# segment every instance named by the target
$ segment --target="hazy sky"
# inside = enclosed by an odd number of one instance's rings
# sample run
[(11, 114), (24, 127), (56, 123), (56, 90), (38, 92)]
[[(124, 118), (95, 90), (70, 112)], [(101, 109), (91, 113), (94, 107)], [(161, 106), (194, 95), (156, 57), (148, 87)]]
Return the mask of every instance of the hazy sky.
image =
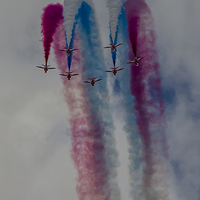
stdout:
[[(0, 110), (0, 161), (0, 199), (5, 200), (42, 200), (46, 199), (51, 200), (77, 199), (76, 190), (76, 173), (70, 155), (70, 134), (68, 120), (68, 110), (62, 94), (62, 84), (57, 70), (52, 70), (46, 74), (35, 66), (44, 63), (43, 46), (41, 42), (41, 20), (42, 8), (51, 3), (58, 3), (52, 1), (8, 0), (0, 3), (0, 22), (1, 26), (0, 33), (0, 93), (1, 97)], [(167, 131), (169, 150), (169, 171), (170, 183), (169, 191), (171, 200), (200, 200), (200, 93), (200, 16), (200, 0), (147, 0), (155, 21), (155, 27), (158, 39), (157, 44), (162, 76), (163, 96), (166, 108)], [(115, 118), (117, 130), (116, 131), (117, 147), (120, 154), (120, 166), (118, 179), (123, 199), (129, 200), (128, 167), (128, 159), (126, 137), (122, 130), (123, 122), (121, 117)], [(109, 43), (108, 15), (105, 0), (94, 0), (95, 6), (99, 23), (103, 45)], [(51, 51), (49, 63), (55, 67), (53, 51)], [(111, 59), (109, 54), (105, 54), (107, 60)]]

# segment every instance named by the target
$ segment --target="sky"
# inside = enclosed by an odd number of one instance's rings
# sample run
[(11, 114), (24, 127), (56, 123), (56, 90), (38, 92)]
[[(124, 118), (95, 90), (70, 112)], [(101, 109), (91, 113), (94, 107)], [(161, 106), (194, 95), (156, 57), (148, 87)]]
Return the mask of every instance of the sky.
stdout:
[[(43, 63), (44, 59), (41, 30), (41, 21), (42, 9), (49, 4), (58, 2), (46, 0), (41, 1), (37, 0), (32, 1), (28, 0), (9, 0), (1, 2), (0, 13), (0, 22), (1, 26), (0, 37), (0, 97), (1, 101), (0, 106), (0, 180), (0, 199), (7, 200), (14, 199), (18, 200), (35, 199), (40, 200), (47, 199), (51, 200), (78, 199), (76, 192), (76, 171), (70, 156), (71, 142), (70, 138), (69, 113), (62, 92), (62, 84), (58, 70), (52, 70), (46, 74), (35, 66)], [(200, 0), (188, 0), (148, 0), (146, 1), (152, 12), (157, 36), (157, 45), (162, 81), (163, 97), (165, 105), (165, 115), (167, 123), (167, 133), (169, 156), (169, 177), (169, 196), (171, 200), (200, 200), (200, 194), (200, 152), (200, 122), (200, 78), (199, 56), (200, 52)], [(117, 149), (119, 153), (119, 160), (121, 164), (118, 170), (118, 181), (121, 191), (122, 199), (131, 200), (129, 193), (130, 188), (128, 174), (128, 157), (126, 136), (122, 129), (123, 125), (123, 114), (116, 117), (116, 113), (124, 113), (116, 106), (119, 100), (111, 96), (113, 104), (113, 114), (116, 127), (116, 135)], [(105, 0), (94, 0), (97, 18), (100, 28), (102, 46), (106, 46), (109, 42), (109, 16)], [(110, 52), (105, 51), (104, 55), (107, 65), (111, 63)], [(49, 62), (52, 67), (56, 66), (52, 49)], [(112, 83), (112, 78), (108, 75), (108, 84)]]

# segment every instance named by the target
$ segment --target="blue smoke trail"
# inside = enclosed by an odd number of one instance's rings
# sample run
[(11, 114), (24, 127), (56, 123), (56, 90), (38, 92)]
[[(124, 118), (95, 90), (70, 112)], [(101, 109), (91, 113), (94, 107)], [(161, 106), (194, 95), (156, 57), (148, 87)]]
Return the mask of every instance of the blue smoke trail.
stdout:
[(133, 114), (134, 104), (134, 97), (131, 95), (130, 90), (130, 66), (126, 64), (128, 60), (128, 53), (129, 47), (127, 41), (128, 36), (127, 27), (126, 15), (125, 14), (123, 6), (122, 9), (121, 13), (119, 17), (119, 24), (118, 37), (123, 44), (119, 49), (119, 57), (118, 55), (119, 63), (120, 67), (124, 67), (125, 69), (120, 72), (121, 73), (120, 84), (120, 91), (122, 95), (123, 101), (122, 105), (123, 104), (125, 111), (125, 125), (122, 129), (126, 132), (129, 145), (129, 159), (130, 163), (129, 170), (130, 175), (131, 193), (131, 197), (133, 197), (133, 199), (141, 200), (142, 199), (140, 195), (142, 182), (142, 176), (143, 170), (141, 160), (141, 153), (142, 143), (139, 135), (137, 130), (136, 121), (136, 117), (134, 113)]
[[(117, 49), (116, 47), (114, 53), (111, 48), (111, 53), (114, 67), (116, 63), (116, 59)], [(118, 31), (118, 27), (117, 25), (116, 30), (115, 40), (114, 43), (116, 44), (117, 43)], [(113, 44), (113, 38), (112, 40), (111, 29), (110, 31), (110, 44)]]
[(80, 41), (80, 49), (82, 57), (83, 69), (83, 77), (85, 80), (89, 78), (94, 77), (103, 78), (103, 80), (96, 83), (93, 89), (90, 84), (85, 85), (84, 93), (88, 100), (90, 104), (91, 108), (90, 112), (96, 116), (98, 116), (98, 119), (102, 119), (101, 124), (104, 129), (103, 136), (103, 142), (105, 145), (105, 157), (107, 165), (108, 173), (107, 180), (104, 180), (109, 182), (111, 190), (110, 191), (110, 199), (116, 200), (120, 200), (120, 191), (116, 179), (117, 174), (116, 169), (119, 165), (118, 160), (118, 153), (115, 147), (114, 130), (113, 121), (111, 115), (109, 111), (109, 96), (107, 86), (107, 76), (105, 72), (106, 68), (104, 61), (103, 54), (103, 48), (100, 48), (102, 45), (99, 35), (99, 30), (96, 23), (95, 14), (92, 6), (85, 2), (83, 2), (78, 12), (77, 19), (77, 36)]
[[(71, 40), (70, 43), (69, 47), (72, 48), (73, 48), (74, 42), (74, 36), (75, 32), (76, 22), (75, 22), (73, 27)], [(68, 64), (68, 68), (70, 72), (72, 59), (73, 52), (74, 51), (72, 51), (67, 58)], [(66, 46), (68, 49), (68, 45), (66, 31), (65, 34)]]

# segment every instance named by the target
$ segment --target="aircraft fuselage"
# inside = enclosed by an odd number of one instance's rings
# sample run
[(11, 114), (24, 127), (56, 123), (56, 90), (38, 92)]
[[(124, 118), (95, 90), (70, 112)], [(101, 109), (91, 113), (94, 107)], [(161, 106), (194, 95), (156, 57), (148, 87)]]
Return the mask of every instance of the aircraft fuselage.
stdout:
[(95, 81), (93, 80), (91, 80), (91, 84), (93, 88), (94, 87)]
[(69, 57), (71, 50), (68, 48), (66, 51), (66, 52), (68, 55)]
[(135, 58), (134, 62), (137, 67), (139, 64), (139, 62), (137, 58)]
[(69, 73), (67, 76), (68, 80), (70, 80), (71, 79), (71, 75)]
[(115, 45), (113, 44), (111, 48), (114, 53), (115, 50)]

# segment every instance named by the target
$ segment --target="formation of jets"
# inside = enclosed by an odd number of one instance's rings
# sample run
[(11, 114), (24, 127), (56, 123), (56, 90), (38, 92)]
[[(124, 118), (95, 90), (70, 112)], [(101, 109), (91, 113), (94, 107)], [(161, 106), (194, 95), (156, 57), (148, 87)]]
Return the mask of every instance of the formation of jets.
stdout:
[(42, 66), (37, 66), (35, 67), (43, 69), (46, 74), (48, 70), (52, 69), (56, 69), (57, 68), (52, 68), (48, 67), (51, 65), (47, 65), (47, 63), (44, 65), (43, 63)]
[(60, 50), (61, 51), (65, 51), (67, 53), (68, 57), (72, 51), (78, 50), (79, 49), (75, 49), (68, 47)]
[(93, 87), (95, 83), (103, 79), (97, 79), (97, 77), (94, 78), (94, 77), (91, 78), (87, 78), (90, 80), (88, 81), (83, 81), (83, 83), (90, 83), (92, 86)]
[[(93, 77), (91, 78), (87, 78), (90, 80), (84, 81), (82, 82), (85, 83), (89, 83), (93, 86), (92, 87), (94, 86), (96, 82), (103, 80), (101, 79), (97, 79), (97, 77)], [(59, 75), (67, 77), (68, 80), (70, 80), (72, 76), (76, 76), (80, 74), (73, 73), (73, 71), (71, 72), (69, 71), (63, 74), (59, 74)], [(44, 64), (46, 65), (42, 64), (42, 66), (37, 66), (35, 67), (43, 69), (46, 74), (48, 70), (53, 69), (57, 69), (55, 68), (49, 67), (51, 66), (46, 64), (48, 63)], [(112, 72), (116, 77), (117, 72), (122, 70), (125, 68), (114, 67), (109, 69), (112, 69), (110, 70), (104, 71), (107, 72)], [(133, 63), (137, 66), (139, 65), (139, 61), (143, 59), (145, 57), (137, 57), (135, 56), (134, 60), (131, 61), (126, 64), (130, 64)], [(111, 48), (113, 52), (115, 51), (116, 47), (121, 45), (124, 43), (118, 43), (120, 44), (115, 43), (111, 44), (109, 44), (111, 45), (103, 48)], [(65, 51), (67, 54), (69, 56), (71, 52), (79, 49), (75, 49), (68, 47), (64, 49), (59, 50), (61, 51)]]
[(111, 45), (103, 48), (111, 48), (113, 52), (115, 51), (116, 47), (122, 45), (123, 43), (118, 44), (116, 43), (111, 43), (113, 44), (109, 44)]
[(64, 74), (60, 74), (58, 75), (65, 76), (69, 79), (67, 80), (70, 80), (72, 76), (80, 75), (78, 74), (73, 74), (73, 72), (69, 72), (71, 71), (67, 72)]

